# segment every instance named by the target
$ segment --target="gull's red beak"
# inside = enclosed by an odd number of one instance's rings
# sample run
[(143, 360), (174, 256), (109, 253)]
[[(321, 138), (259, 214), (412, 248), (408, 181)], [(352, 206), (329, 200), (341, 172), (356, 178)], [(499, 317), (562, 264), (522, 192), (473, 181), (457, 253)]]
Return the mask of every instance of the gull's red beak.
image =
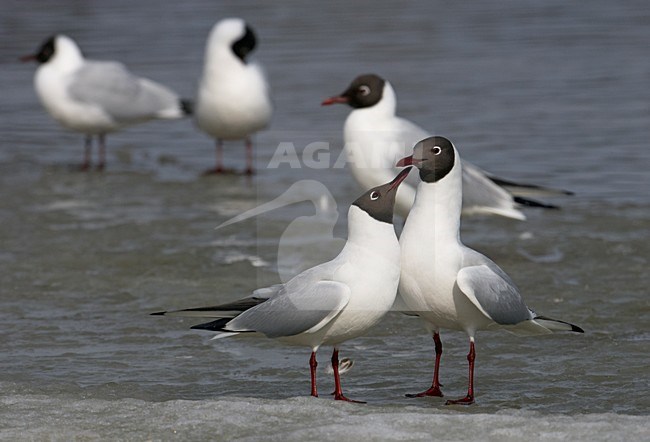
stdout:
[(412, 168), (413, 167), (409, 167), (399, 172), (401, 173), (399, 173), (390, 183), (389, 191), (399, 186), (404, 180), (408, 175)]
[(335, 104), (345, 104), (349, 101), (347, 97), (343, 96), (334, 96), (324, 100), (320, 105), (324, 106)]
[(19, 61), (24, 62), (28, 62), (35, 61), (37, 60), (37, 56), (33, 54), (28, 54), (30, 55), (26, 55), (19, 58)]
[(397, 162), (396, 167), (400, 167), (411, 166), (415, 164), (414, 161), (412, 154), (411, 156), (406, 157), (401, 159)]

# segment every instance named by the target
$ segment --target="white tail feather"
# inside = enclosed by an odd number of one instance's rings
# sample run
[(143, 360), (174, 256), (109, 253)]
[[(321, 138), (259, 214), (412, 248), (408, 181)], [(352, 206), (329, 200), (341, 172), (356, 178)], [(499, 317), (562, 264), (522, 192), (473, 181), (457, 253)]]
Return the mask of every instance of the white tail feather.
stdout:
[(239, 332), (220, 332), (211, 338), (209, 339), (211, 340), (215, 340), (230, 337), (239, 334)]

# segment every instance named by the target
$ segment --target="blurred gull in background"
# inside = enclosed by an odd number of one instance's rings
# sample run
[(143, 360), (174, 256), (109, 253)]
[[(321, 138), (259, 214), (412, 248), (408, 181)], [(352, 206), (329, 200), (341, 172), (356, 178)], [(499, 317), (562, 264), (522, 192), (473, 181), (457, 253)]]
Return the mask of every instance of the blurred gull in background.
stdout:
[(107, 133), (118, 131), (124, 127), (154, 119), (178, 119), (191, 112), (191, 103), (181, 99), (168, 88), (148, 79), (135, 76), (121, 63), (112, 61), (94, 61), (85, 59), (76, 43), (70, 38), (64, 35), (55, 35), (44, 42), (35, 54), (22, 57), (22, 61), (35, 61), (39, 63), (34, 80), (36, 91), (43, 105), (52, 117), (65, 127), (86, 135), (83, 169), (90, 169), (91, 162), (92, 136), (98, 136), (99, 148), (99, 160), (97, 168), (101, 170), (105, 167), (106, 161), (105, 137)]
[(247, 57), (257, 44), (257, 39), (251, 27), (240, 18), (231, 18), (222, 20), (215, 24), (209, 35), (205, 52), (204, 67), (197, 94), (195, 116), (198, 127), (216, 140), (216, 168), (207, 171), (208, 174), (218, 174), (226, 172), (223, 163), (223, 140), (245, 140), (246, 150), (246, 166), (245, 173), (249, 175), (254, 173), (253, 158), (253, 150), (251, 136), (258, 131), (268, 126), (272, 113), (272, 108), (267, 81), (264, 72), (258, 64), (248, 61)]
[[(396, 116), (396, 95), (389, 82), (375, 74), (365, 74), (357, 77), (342, 94), (323, 100), (322, 105), (329, 105), (337, 103), (347, 104), (354, 109), (345, 121), (344, 130), (344, 147), (353, 176), (362, 188), (366, 189), (377, 185), (396, 173), (395, 162), (409, 153), (414, 144), (431, 134), (410, 121)], [(524, 213), (519, 209), (523, 206), (553, 208), (557, 207), (530, 199), (529, 196), (545, 196), (570, 194), (570, 192), (546, 188), (528, 184), (519, 184), (494, 177), (470, 163), (463, 161), (463, 213), (467, 215), (472, 214), (492, 214), (520, 220), (526, 220)], [(405, 218), (414, 202), (417, 180), (412, 177), (400, 187), (397, 197), (396, 212)]]

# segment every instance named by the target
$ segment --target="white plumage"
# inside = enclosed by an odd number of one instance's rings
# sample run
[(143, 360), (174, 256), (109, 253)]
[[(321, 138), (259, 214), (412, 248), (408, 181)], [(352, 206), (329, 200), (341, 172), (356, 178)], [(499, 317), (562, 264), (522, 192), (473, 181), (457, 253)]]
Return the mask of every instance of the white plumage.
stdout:
[[(377, 185), (396, 173), (395, 162), (409, 153), (415, 143), (431, 135), (430, 133), (408, 120), (396, 115), (396, 96), (393, 88), (389, 82), (374, 74), (367, 74), (357, 77), (341, 95), (332, 97), (324, 101), (323, 106), (341, 102), (354, 108), (347, 118), (344, 125), (344, 149), (352, 175), (362, 188), (366, 189)], [(519, 209), (523, 206), (551, 208), (555, 207), (529, 199), (530, 195), (547, 195), (568, 194), (569, 192), (525, 184), (517, 184), (496, 178), (469, 162), (463, 160), (463, 211), (464, 215), (481, 214), (489, 214), (524, 220), (526, 215)], [(414, 202), (417, 179), (409, 178), (399, 189), (396, 202), (396, 212), (405, 218)]]
[(518, 334), (543, 334), (558, 330), (582, 332), (578, 326), (536, 315), (526, 306), (516, 286), (507, 274), (488, 258), (463, 244), (459, 234), (463, 187), (461, 159), (453, 144), (444, 137), (431, 137), (417, 143), (412, 156), (402, 159), (400, 165), (416, 165), (419, 169), (420, 181), (413, 206), (407, 219), (400, 238), (402, 268), (399, 293), (408, 310), (418, 315), (434, 334), (437, 355), (432, 388), (418, 395), (442, 396), (438, 376), (438, 367), (442, 346), (439, 336), (439, 328), (465, 331), (470, 339), (470, 381), (467, 397), (450, 403), (470, 404), (474, 401), (473, 385), (474, 343), (475, 333), (479, 330), (502, 328)]
[(371, 189), (355, 201), (348, 211), (348, 238), (339, 255), (332, 260), (304, 271), (285, 283), (258, 290), (251, 297), (220, 306), (159, 313), (165, 314), (200, 317), (219, 318), (214, 321), (193, 327), (219, 332), (221, 337), (244, 333), (260, 333), (290, 344), (310, 347), (312, 353), (310, 362), (312, 384), (311, 395), (317, 396), (315, 373), (316, 365), (316, 352), (322, 344), (335, 346), (332, 359), (335, 381), (335, 400), (348, 400), (343, 394), (340, 384), (338, 368), (338, 348), (343, 342), (361, 335), (377, 323), (391, 308), (395, 299), (400, 273), (400, 249), (392, 221), (396, 189), (408, 174), (408, 170), (403, 170), (395, 179), (384, 185)]
[(272, 107), (268, 83), (260, 65), (247, 59), (248, 54), (255, 48), (257, 40), (253, 31), (241, 18), (223, 19), (214, 25), (207, 40), (203, 70), (196, 97), (195, 119), (198, 127), (216, 140), (217, 156), (217, 163), (213, 173), (225, 172), (222, 161), (222, 143), (226, 140), (245, 140), (247, 148), (247, 173), (253, 173), (252, 142), (250, 136), (268, 126), (272, 113)]
[(52, 117), (66, 128), (86, 135), (86, 148), (83, 166), (87, 169), (90, 165), (91, 136), (99, 136), (100, 157), (99, 168), (103, 168), (105, 164), (105, 135), (131, 125), (155, 119), (174, 119), (183, 117), (188, 110), (188, 103), (182, 102), (176, 94), (166, 87), (148, 79), (135, 76), (121, 63), (112, 61), (95, 61), (85, 59), (76, 43), (70, 38), (64, 35), (56, 35), (45, 42), (36, 54), (24, 57), (24, 61), (35, 60), (40, 63), (35, 75), (34, 82), (37, 94), (44, 107)]

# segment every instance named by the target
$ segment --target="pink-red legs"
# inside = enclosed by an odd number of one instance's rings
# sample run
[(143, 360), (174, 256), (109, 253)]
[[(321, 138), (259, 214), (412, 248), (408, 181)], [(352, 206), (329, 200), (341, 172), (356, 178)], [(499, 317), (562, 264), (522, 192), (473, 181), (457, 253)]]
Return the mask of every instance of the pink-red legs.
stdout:
[[(236, 170), (224, 167), (223, 162), (223, 140), (217, 138), (215, 145), (215, 167), (206, 171), (203, 175), (233, 174), (237, 174)], [(245, 142), (246, 152), (246, 168), (243, 172), (244, 175), (250, 176), (255, 173), (253, 166), (253, 148), (251, 138), (246, 138)]]
[(468, 391), (466, 396), (462, 398), (455, 400), (448, 400), (445, 405), (469, 405), (474, 403), (474, 390), (473, 388), (474, 372), (475, 350), (474, 339), (470, 337), (470, 350), (467, 356), (467, 358), (469, 365), (469, 370)]
[(356, 403), (366, 403), (363, 401), (358, 401), (349, 399), (343, 395), (341, 384), (340, 381), (339, 368), (338, 349), (335, 347), (332, 355), (331, 362), (334, 375), (335, 384), (334, 399), (339, 400)]
[(309, 361), (311, 378), (311, 396), (314, 397), (318, 397), (316, 381), (316, 369), (318, 365), (316, 358), (316, 354), (313, 350)]
[(81, 166), (81, 170), (85, 171), (89, 169), (91, 164), (92, 142), (92, 135), (86, 135), (85, 137), (84, 150), (84, 159)]
[(250, 176), (254, 174), (253, 161), (253, 149), (252, 142), (250, 138), (246, 138), (246, 160), (247, 166), (245, 171), (244, 172), (245, 174)]
[[(84, 149), (84, 158), (81, 167), (81, 171), (86, 171), (90, 170), (91, 166), (92, 158), (92, 135), (89, 134), (85, 136)], [(97, 167), (97, 171), (102, 171), (105, 169), (106, 161), (106, 153), (105, 134), (98, 134), (98, 151), (99, 161)]]
[(221, 139), (217, 139), (215, 143), (215, 167), (211, 169), (206, 170), (202, 175), (211, 175), (229, 173), (234, 173), (233, 170), (226, 171), (223, 166), (223, 142)]
[(97, 170), (102, 172), (105, 168), (106, 164), (106, 153), (105, 134), (100, 134), (98, 137), (98, 150), (99, 162), (97, 166)]
[(406, 394), (406, 396), (411, 398), (420, 397), (442, 397), (444, 396), (440, 388), (441, 386), (439, 379), (439, 372), (440, 362), (443, 350), (442, 345), (439, 334), (436, 330), (433, 335), (433, 337), (435, 348), (435, 360), (432, 384), (430, 388), (422, 392), (414, 394)]

